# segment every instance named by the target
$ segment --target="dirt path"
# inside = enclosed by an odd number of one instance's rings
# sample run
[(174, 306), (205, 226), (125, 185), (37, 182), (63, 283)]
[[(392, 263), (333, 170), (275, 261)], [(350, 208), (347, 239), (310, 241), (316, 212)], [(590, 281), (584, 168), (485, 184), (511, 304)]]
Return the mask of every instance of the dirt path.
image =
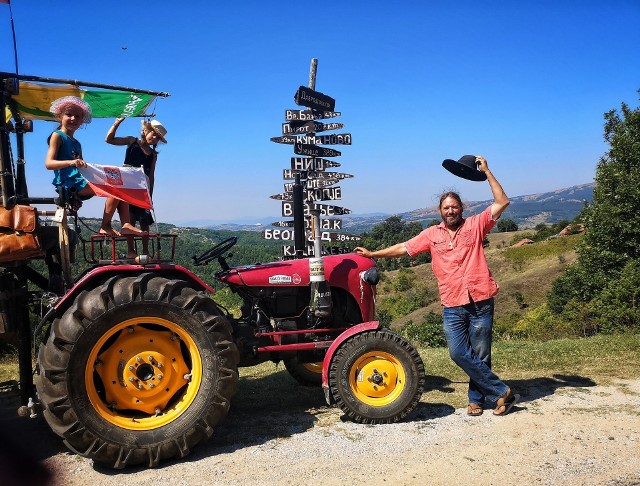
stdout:
[(456, 410), (445, 404), (421, 403), (409, 421), (391, 425), (371, 426), (342, 421), (338, 409), (325, 407), (317, 392), (298, 394), (299, 406), (293, 410), (283, 407), (282, 397), (276, 396), (266, 404), (251, 401), (251, 391), (245, 392), (242, 403), (235, 403), (229, 416), (213, 437), (184, 460), (166, 463), (154, 470), (132, 469), (117, 471), (99, 469), (90, 461), (68, 453), (60, 441), (37, 418), (21, 426), (21, 436), (27, 438), (38, 456), (53, 473), (56, 485), (117, 485), (156, 486), (160, 484), (183, 485), (344, 485), (483, 484), (640, 485), (640, 380), (615, 380), (610, 385), (599, 385), (587, 379), (549, 378), (519, 383), (524, 399), (507, 417), (495, 417), (487, 410), (482, 417), (468, 417), (462, 409)]

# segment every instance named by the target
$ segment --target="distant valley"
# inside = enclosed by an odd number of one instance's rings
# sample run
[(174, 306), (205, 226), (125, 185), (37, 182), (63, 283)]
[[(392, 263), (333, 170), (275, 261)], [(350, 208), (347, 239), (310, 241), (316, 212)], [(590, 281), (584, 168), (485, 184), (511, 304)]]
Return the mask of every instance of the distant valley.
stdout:
[[(592, 203), (594, 183), (589, 183), (543, 193), (522, 196), (510, 197), (511, 204), (501, 218), (511, 219), (517, 223), (520, 229), (530, 229), (541, 223), (550, 224), (563, 220), (572, 220), (578, 215), (586, 202)], [(381, 223), (391, 216), (397, 215), (407, 222), (417, 221), (426, 227), (432, 220), (441, 220), (437, 206), (393, 214), (385, 214), (379, 213), (363, 215), (354, 214), (341, 216), (343, 223), (342, 230), (352, 233), (360, 233), (368, 231), (374, 226)], [(251, 224), (236, 223), (214, 224), (209, 224), (205, 221), (193, 222), (185, 226), (194, 226), (214, 230), (247, 231), (260, 231), (271, 226), (271, 222), (279, 220), (278, 216), (267, 218), (262, 218)], [(471, 215), (481, 211), (492, 202), (491, 200), (466, 202), (465, 213)]]

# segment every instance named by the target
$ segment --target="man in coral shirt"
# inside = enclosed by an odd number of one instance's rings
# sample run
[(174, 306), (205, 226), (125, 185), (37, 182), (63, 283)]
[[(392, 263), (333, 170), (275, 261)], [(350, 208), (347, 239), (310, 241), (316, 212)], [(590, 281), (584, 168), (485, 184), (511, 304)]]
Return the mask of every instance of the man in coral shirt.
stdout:
[(437, 278), (444, 319), (444, 329), (451, 359), (467, 373), (470, 379), (468, 392), (469, 402), (467, 413), (473, 416), (482, 415), (485, 403), (495, 403), (494, 415), (506, 415), (520, 398), (491, 370), (491, 348), (494, 306), (493, 298), (499, 289), (489, 270), (483, 250), (483, 241), (497, 220), (509, 204), (509, 200), (500, 184), (490, 170), (484, 157), (478, 156), (474, 158), (479, 170), (486, 175), (495, 201), (481, 213), (467, 218), (462, 218), (463, 206), (460, 196), (452, 191), (441, 195), (439, 208), (443, 223), (428, 228), (412, 239), (377, 251), (370, 251), (361, 247), (356, 247), (355, 252), (370, 258), (388, 258), (417, 255), (427, 251), (431, 253), (433, 272)]

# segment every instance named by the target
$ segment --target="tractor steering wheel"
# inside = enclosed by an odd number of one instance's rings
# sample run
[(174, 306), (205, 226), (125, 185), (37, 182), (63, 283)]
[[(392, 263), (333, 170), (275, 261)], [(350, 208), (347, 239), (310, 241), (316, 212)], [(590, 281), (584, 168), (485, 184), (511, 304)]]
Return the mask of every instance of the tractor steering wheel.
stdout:
[(224, 240), (203, 254), (199, 257), (193, 256), (194, 264), (197, 266), (205, 264), (212, 260), (221, 257), (225, 253), (237, 243), (238, 238), (234, 236)]

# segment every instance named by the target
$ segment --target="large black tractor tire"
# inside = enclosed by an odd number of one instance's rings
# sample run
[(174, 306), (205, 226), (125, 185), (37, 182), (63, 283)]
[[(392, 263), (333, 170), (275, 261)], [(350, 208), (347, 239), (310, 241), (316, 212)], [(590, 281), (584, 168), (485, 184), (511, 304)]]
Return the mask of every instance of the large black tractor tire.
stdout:
[(238, 380), (237, 366), (239, 355), (231, 336), (232, 329), (212, 299), (193, 289), (187, 281), (166, 279), (151, 272), (137, 276), (113, 277), (99, 287), (81, 292), (72, 306), (52, 324), (49, 337), (39, 350), (37, 388), (47, 422), (71, 450), (102, 465), (117, 468), (138, 464), (153, 467), (166, 459), (185, 456), (197, 444), (211, 436), (215, 427), (227, 414)]
[(302, 363), (295, 357), (284, 360), (285, 367), (292, 377), (302, 385), (312, 387), (319, 387), (322, 383), (322, 369), (323, 363), (322, 361), (306, 363)]
[(349, 419), (361, 423), (376, 424), (393, 423), (401, 420), (414, 410), (418, 403), (424, 390), (425, 378), (424, 366), (421, 357), (412, 345), (402, 337), (388, 330), (374, 330), (354, 335), (341, 344), (332, 359), (329, 370), (329, 383), (331, 393), (336, 403)]

